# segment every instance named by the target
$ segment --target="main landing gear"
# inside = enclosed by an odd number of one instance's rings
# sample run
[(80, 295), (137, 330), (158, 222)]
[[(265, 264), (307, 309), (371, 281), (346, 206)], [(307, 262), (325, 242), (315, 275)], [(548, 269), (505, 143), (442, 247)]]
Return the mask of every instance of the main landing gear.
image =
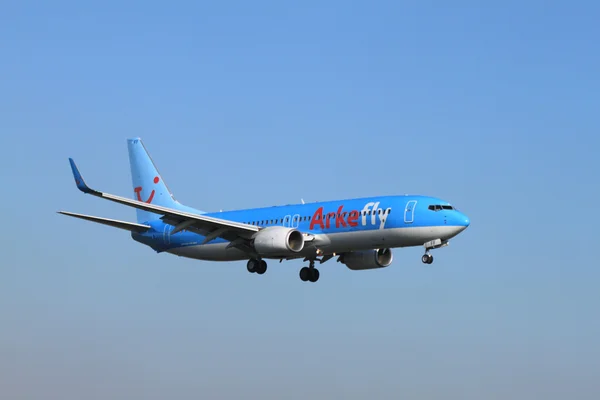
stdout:
[(247, 264), (247, 270), (251, 273), (256, 273), (260, 275), (264, 274), (266, 272), (267, 268), (267, 264), (264, 260), (250, 259)]
[(313, 283), (318, 281), (320, 275), (319, 270), (314, 267), (315, 261), (316, 260), (310, 260), (309, 263), (309, 267), (302, 267), (299, 273), (300, 279), (305, 282), (308, 281), (313, 282)]
[[(301, 280), (305, 282), (309, 281), (314, 283), (318, 281), (320, 275), (319, 270), (315, 268), (315, 259), (309, 259), (309, 266), (301, 268), (299, 275)], [(266, 261), (257, 259), (250, 259), (247, 263), (247, 268), (248, 272), (252, 273), (256, 273), (260, 275), (264, 274), (267, 269), (267, 265)], [(320, 261), (323, 262), (329, 258), (325, 258)]]

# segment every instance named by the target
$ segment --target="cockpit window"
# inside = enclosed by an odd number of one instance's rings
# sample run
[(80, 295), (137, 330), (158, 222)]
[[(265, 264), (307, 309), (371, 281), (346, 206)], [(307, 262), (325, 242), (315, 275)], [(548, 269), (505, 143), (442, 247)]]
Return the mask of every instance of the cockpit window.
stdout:
[(429, 205), (428, 208), (430, 210), (436, 211), (441, 211), (442, 209), (447, 210), (454, 210), (454, 208), (452, 206), (448, 205)]

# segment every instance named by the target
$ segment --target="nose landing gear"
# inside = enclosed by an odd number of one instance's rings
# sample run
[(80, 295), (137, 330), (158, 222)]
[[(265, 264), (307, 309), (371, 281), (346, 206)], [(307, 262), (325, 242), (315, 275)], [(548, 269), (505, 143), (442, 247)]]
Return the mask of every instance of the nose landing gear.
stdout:
[(425, 253), (422, 257), (421, 259), (424, 264), (432, 264), (434, 259), (432, 255), (430, 254), (430, 250), (435, 249), (441, 248), (447, 246), (449, 244), (447, 240), (443, 241), (442, 239), (437, 239), (427, 242), (423, 245), (425, 248)]

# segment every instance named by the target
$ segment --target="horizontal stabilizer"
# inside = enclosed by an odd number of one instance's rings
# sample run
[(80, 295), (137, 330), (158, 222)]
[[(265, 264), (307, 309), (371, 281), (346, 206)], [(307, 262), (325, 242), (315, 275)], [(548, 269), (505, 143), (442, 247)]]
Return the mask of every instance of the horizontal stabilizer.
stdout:
[(122, 229), (134, 232), (142, 233), (150, 229), (151, 227), (147, 225), (140, 224), (117, 220), (104, 218), (93, 216), (86, 215), (73, 213), (64, 211), (58, 211), (59, 214), (61, 214), (78, 218), (98, 223)]

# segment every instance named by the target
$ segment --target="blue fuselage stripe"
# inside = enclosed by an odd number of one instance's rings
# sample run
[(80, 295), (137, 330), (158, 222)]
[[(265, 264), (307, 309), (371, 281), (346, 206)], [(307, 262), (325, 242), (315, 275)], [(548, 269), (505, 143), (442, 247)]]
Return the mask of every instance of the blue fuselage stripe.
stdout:
[[(324, 234), (383, 229), (434, 226), (462, 226), (467, 219), (465, 215), (454, 209), (444, 209), (435, 211), (428, 208), (432, 205), (450, 205), (439, 198), (424, 196), (410, 196), (385, 196), (322, 202), (210, 213), (203, 214), (208, 216), (265, 227), (272, 226), (283, 226), (295, 228), (303, 232), (317, 234)], [(168, 234), (174, 227), (158, 220), (144, 222), (153, 227), (149, 232), (133, 235), (135, 239), (162, 251), (177, 247), (201, 244), (204, 239), (202, 235), (185, 230), (174, 235)], [(223, 239), (218, 238), (209, 242), (210, 244), (227, 242)]]

